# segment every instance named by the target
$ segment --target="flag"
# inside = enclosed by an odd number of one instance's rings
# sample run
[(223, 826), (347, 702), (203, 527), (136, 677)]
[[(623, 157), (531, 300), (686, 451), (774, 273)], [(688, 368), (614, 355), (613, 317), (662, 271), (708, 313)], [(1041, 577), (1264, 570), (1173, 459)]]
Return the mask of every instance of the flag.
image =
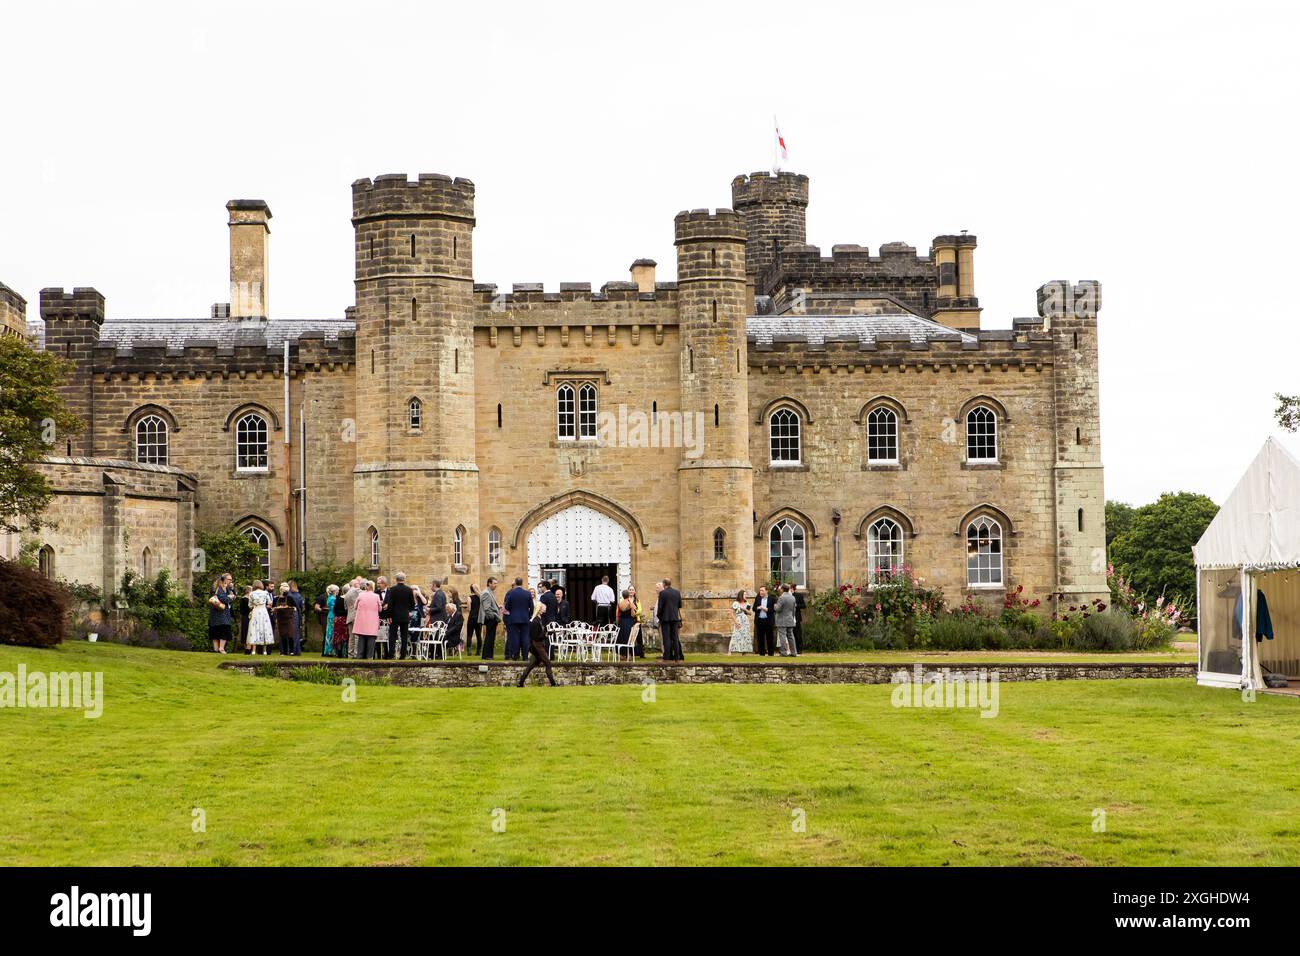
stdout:
[(787, 147), (778, 125), (775, 128), (776, 140), (780, 158), (784, 160), (788, 159)]

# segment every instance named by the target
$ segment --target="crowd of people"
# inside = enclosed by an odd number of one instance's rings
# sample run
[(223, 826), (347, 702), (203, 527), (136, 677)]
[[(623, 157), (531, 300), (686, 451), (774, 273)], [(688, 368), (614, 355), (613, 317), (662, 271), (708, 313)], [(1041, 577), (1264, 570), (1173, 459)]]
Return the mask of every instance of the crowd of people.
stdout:
[[(533, 587), (525, 587), (522, 577), (498, 600), (499, 578), (489, 576), (482, 590), (471, 583), (467, 603), (455, 587), (435, 578), (427, 594), (399, 571), (391, 585), (383, 575), (372, 581), (357, 576), (343, 586), (331, 584), (310, 605), (323, 630), (322, 656), (359, 659), (404, 659), (414, 654), (413, 631), (443, 623), (446, 653), (479, 653), (484, 661), (493, 659), (498, 628), (505, 625), (505, 660), (523, 661), (536, 654), (539, 633), (542, 653), (532, 663), (545, 662), (549, 676), (549, 625), (569, 626), (574, 621), (564, 587), (545, 579)], [(255, 580), (238, 597), (232, 575), (225, 573), (213, 582), (209, 605), (209, 634), (214, 652), (225, 654), (233, 639), (236, 618), (246, 654), (269, 654), (276, 644), (283, 656), (301, 656), (307, 603), (294, 579), (278, 585)], [(751, 602), (743, 589), (731, 606), (734, 622), (727, 653), (799, 656), (805, 595), (791, 582), (782, 583), (772, 593), (762, 585)], [(604, 576), (591, 595), (598, 627), (613, 623), (618, 629), (618, 643), (630, 646), (635, 657), (645, 658), (641, 628), (648, 623), (661, 632), (664, 662), (684, 660), (680, 641), (681, 597), (668, 578), (656, 583), (655, 607), (648, 621), (634, 585), (616, 594)]]
[(760, 586), (752, 603), (747, 601), (747, 591), (741, 589), (731, 607), (735, 617), (727, 654), (756, 652), (759, 656), (798, 656), (803, 641), (802, 628), (802, 614), (806, 605), (805, 596), (792, 581), (777, 586), (775, 595), (771, 594), (767, 586)]
[[(479, 653), (484, 661), (494, 659), (498, 627), (505, 627), (504, 658), (509, 661), (529, 661), (520, 682), (540, 663), (552, 684), (550, 635), (553, 625), (568, 626), (574, 622), (566, 590), (555, 581), (543, 580), (529, 588), (519, 576), (499, 599), (500, 579), (489, 576), (481, 590), (471, 583), (467, 602), (455, 587), (435, 578), (426, 593), (399, 571), (391, 584), (384, 575), (373, 580), (357, 577), (343, 585), (331, 584), (310, 603), (323, 631), (322, 656), (358, 659), (404, 659), (414, 655), (413, 631), (445, 624), (444, 653)], [(214, 652), (225, 654), (234, 638), (236, 620), (246, 654), (268, 654), (277, 643), (282, 656), (301, 656), (307, 603), (295, 580), (282, 582), (277, 593), (274, 583), (255, 581), (238, 596), (232, 575), (223, 574), (213, 582), (209, 604), (209, 634)], [(655, 585), (655, 603), (649, 619), (633, 585), (616, 595), (606, 575), (591, 593), (597, 626), (617, 626), (617, 640), (637, 658), (646, 657), (642, 630), (647, 624), (660, 630), (664, 662), (685, 660), (680, 639), (681, 595), (666, 577)], [(764, 605), (757, 627), (761, 635), (767, 613)]]

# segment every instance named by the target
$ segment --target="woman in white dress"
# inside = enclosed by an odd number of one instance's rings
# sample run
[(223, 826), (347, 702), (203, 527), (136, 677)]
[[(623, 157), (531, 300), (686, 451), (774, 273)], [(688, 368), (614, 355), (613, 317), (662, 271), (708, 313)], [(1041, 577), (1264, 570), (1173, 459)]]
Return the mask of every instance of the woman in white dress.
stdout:
[(753, 649), (751, 625), (749, 618), (750, 609), (746, 601), (746, 592), (741, 589), (732, 605), (735, 620), (727, 654), (736, 653), (751, 653)]
[(262, 648), (263, 653), (269, 655), (271, 644), (275, 641), (268, 609), (272, 602), (272, 596), (263, 589), (262, 581), (255, 581), (248, 599), (250, 607), (249, 632), (246, 642), (254, 654), (258, 653), (258, 647)]

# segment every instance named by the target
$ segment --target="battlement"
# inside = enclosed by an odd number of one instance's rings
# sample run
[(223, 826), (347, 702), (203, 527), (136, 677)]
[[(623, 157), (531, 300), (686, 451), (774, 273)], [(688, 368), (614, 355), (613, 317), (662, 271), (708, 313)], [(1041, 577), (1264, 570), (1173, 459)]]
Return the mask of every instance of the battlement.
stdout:
[(506, 311), (513, 307), (551, 303), (597, 303), (604, 302), (673, 300), (677, 287), (676, 282), (655, 282), (653, 291), (642, 292), (636, 282), (624, 280), (610, 280), (594, 291), (590, 282), (560, 282), (559, 292), (546, 292), (543, 283), (514, 283), (509, 292), (499, 292), (496, 283), (475, 283), (472, 289), (480, 306), (489, 306), (498, 311)]
[(743, 217), (734, 210), (723, 207), (716, 210), (700, 209), (679, 212), (674, 219), (675, 235), (675, 244), (679, 245), (686, 242), (716, 240), (743, 242), (748, 238)]
[(411, 180), (404, 174), (384, 174), (376, 177), (373, 181), (367, 178), (357, 180), (352, 184), (353, 204), (353, 224), (384, 217), (425, 216), (452, 218), (473, 221), (475, 188), (471, 180), (438, 174), (420, 174), (416, 180)]
[(20, 313), (25, 314), (26, 306), (26, 299), (2, 283), (0, 283), (0, 304), (10, 309), (15, 310)]
[(762, 203), (786, 203), (807, 206), (809, 193), (809, 180), (807, 176), (784, 171), (776, 173), (762, 171), (744, 175), (737, 175), (732, 182), (732, 206), (738, 209), (746, 206)]
[(1050, 325), (1051, 320), (1068, 318), (1095, 319), (1102, 303), (1101, 284), (1096, 280), (1081, 280), (1073, 285), (1067, 280), (1054, 280), (1039, 287), (1037, 291), (1038, 315)]
[(57, 288), (45, 288), (40, 291), (39, 308), (41, 318), (47, 321), (89, 318), (98, 324), (102, 324), (105, 317), (105, 298), (96, 289), (88, 287), (78, 287), (67, 293), (62, 287)]
[(820, 335), (796, 332), (772, 336), (770, 341), (761, 341), (751, 332), (749, 338), (750, 366), (805, 364), (906, 364), (931, 365), (968, 364), (1033, 367), (1052, 364), (1052, 339), (1038, 325), (1004, 330), (982, 330), (974, 334), (934, 333), (921, 340), (905, 333), (881, 333), (873, 335), (837, 334)]

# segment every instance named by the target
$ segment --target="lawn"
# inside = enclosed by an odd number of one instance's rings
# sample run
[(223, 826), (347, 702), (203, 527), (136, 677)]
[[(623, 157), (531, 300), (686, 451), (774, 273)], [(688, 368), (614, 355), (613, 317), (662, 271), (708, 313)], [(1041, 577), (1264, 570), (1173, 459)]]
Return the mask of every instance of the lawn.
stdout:
[[(1189, 679), (1001, 684), (1000, 715), (986, 720), (975, 711), (892, 708), (889, 686), (659, 685), (649, 703), (641, 686), (439, 690), (359, 685), (355, 703), (342, 702), (341, 688), (218, 672), (217, 657), (76, 642), (48, 652), (0, 647), (0, 671), (102, 670), (106, 707), (98, 721), (64, 710), (0, 709), (6, 758), (0, 768), (0, 859), (9, 864), (1300, 864), (1300, 780), (1289, 762), (1300, 746), (1300, 700), (1267, 696), (1246, 704), (1237, 693), (1195, 687)], [(1094, 832), (1094, 810), (1105, 810), (1105, 832)]]

